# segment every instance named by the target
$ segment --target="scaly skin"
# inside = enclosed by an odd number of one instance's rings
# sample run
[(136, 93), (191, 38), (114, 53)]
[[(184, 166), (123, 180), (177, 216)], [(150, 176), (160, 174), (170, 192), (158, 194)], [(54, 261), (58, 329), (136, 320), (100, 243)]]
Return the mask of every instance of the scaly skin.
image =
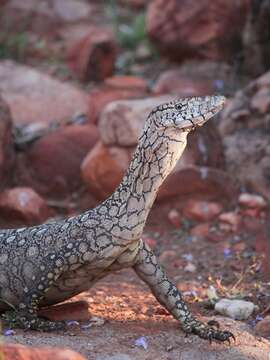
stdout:
[(95, 282), (109, 273), (123, 268), (132, 267), (138, 275), (151, 289), (156, 298), (179, 321), (182, 328), (186, 333), (193, 333), (204, 339), (223, 341), (233, 338), (232, 334), (202, 323), (191, 314), (176, 286), (168, 279), (151, 250), (142, 242), (141, 237), (146, 220), (160, 186), (171, 171), (185, 149), (188, 133), (194, 128), (203, 124), (221, 109), (225, 100), (223, 97), (189, 98), (171, 102), (160, 106), (153, 110), (148, 117), (129, 168), (120, 185), (110, 197), (97, 207), (78, 216), (59, 222), (21, 229), (0, 231), (0, 297), (3, 301), (0, 305), (0, 309), (7, 310), (10, 303), (15, 308), (1, 316), (10, 325), (47, 331), (61, 328), (63, 323), (56, 323), (37, 317), (37, 311), (39, 307), (60, 302), (90, 288)]

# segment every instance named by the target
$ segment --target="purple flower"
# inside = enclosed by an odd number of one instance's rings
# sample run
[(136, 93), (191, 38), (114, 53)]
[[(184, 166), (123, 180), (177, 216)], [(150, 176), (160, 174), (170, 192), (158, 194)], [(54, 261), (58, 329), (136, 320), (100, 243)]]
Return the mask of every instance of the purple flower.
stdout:
[(4, 336), (11, 336), (15, 334), (15, 331), (11, 329), (6, 329), (4, 332)]
[(224, 88), (224, 81), (220, 79), (216, 79), (215, 81), (214, 79), (214, 84), (217, 90), (223, 90)]
[(231, 249), (227, 248), (226, 247), (223, 251), (224, 257), (227, 258), (231, 255)]
[(263, 318), (261, 315), (257, 315), (255, 319), (256, 322), (258, 322), (264, 319)]
[(67, 320), (66, 322), (67, 326), (79, 325), (79, 322), (75, 320)]
[(93, 325), (93, 323), (89, 322), (90, 323), (83, 324), (81, 325), (81, 329), (85, 330), (91, 328)]
[(135, 346), (139, 347), (143, 347), (145, 351), (146, 349), (147, 351), (148, 345), (147, 341), (145, 337), (141, 337), (135, 340)]

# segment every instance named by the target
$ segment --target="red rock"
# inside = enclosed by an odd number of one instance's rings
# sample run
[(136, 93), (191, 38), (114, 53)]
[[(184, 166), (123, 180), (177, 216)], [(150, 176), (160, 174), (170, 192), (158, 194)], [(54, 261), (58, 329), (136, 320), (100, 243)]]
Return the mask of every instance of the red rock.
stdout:
[(88, 116), (89, 120), (93, 123), (97, 123), (99, 117), (101, 112), (106, 106), (108, 104), (114, 101), (119, 100), (134, 99), (139, 98), (145, 95), (142, 91), (135, 88), (126, 88), (126, 89), (107, 87), (104, 86), (99, 88), (95, 88), (90, 92), (89, 99), (89, 107)]
[(156, 94), (167, 94), (169, 93), (176, 94), (180, 97), (193, 96), (200, 96), (212, 94), (215, 92), (214, 82), (210, 80), (198, 78), (192, 78), (186, 75), (183, 75), (182, 71), (176, 70), (168, 70), (163, 73), (160, 76), (157, 80), (152, 90)]
[(221, 213), (222, 209), (222, 205), (218, 203), (196, 200), (189, 200), (186, 204), (184, 208), (184, 215), (188, 218), (198, 221), (208, 221), (213, 219), (219, 215)]
[(48, 195), (60, 198), (68, 195), (79, 188), (82, 183), (80, 173), (80, 167), (83, 160), (86, 155), (94, 146), (98, 139), (98, 135), (97, 128), (93, 125), (70, 125), (62, 128), (35, 141), (25, 152), (24, 158), (18, 164), (19, 168), (17, 178), (20, 183), (30, 185), (37, 190), (40, 194)]
[(173, 0), (154, 0), (149, 4), (147, 15), (147, 28), (149, 36), (157, 48), (167, 57), (177, 60), (182, 61), (188, 58), (200, 58), (216, 60), (229, 60), (236, 52), (235, 44), (240, 43), (241, 39), (241, 35), (245, 25), (250, 5), (249, 0), (241, 0), (237, 2), (230, 0), (226, 1), (222, 0), (213, 1), (207, 0), (195, 1), (191, 2), (187, 0), (183, 1)]
[(217, 230), (209, 232), (209, 236), (208, 234), (207, 239), (209, 242), (215, 243), (219, 243), (224, 242), (224, 235), (221, 231)]
[(44, 317), (52, 321), (62, 321), (69, 320), (86, 321), (90, 319), (91, 318), (91, 314), (89, 311), (89, 307), (87, 302), (85, 301), (78, 301), (74, 302), (70, 302), (58, 305), (52, 306), (48, 308), (39, 310), (39, 315)]
[(210, 200), (222, 201), (222, 203), (234, 203), (239, 191), (239, 186), (233, 177), (226, 172), (221, 170), (208, 167), (196, 166), (186, 166), (172, 173), (165, 181), (160, 190), (158, 195), (158, 199), (166, 199), (177, 196), (181, 197), (185, 197), (192, 194), (193, 197), (199, 197), (209, 201)]
[(269, 112), (270, 108), (270, 100), (269, 93), (267, 89), (262, 88), (262, 89), (258, 91), (252, 99), (251, 104), (251, 108), (260, 114), (264, 115), (265, 114)]
[[(238, 193), (238, 188), (237, 184), (227, 173), (217, 169), (202, 167), (188, 166), (177, 170), (166, 179), (158, 194), (158, 200), (166, 199), (177, 196), (185, 198), (187, 195), (198, 196), (206, 200), (215, 200), (220, 201), (221, 198), (224, 203), (233, 203), (237, 197)], [(93, 195), (99, 199), (104, 199), (112, 193), (121, 181), (130, 161), (133, 148), (106, 147), (100, 142), (89, 154), (84, 161), (82, 165), (82, 177), (87, 188)]]
[(253, 194), (245, 193), (241, 193), (238, 199), (239, 204), (244, 207), (252, 208), (263, 209), (267, 206), (267, 204), (265, 200), (262, 196)]
[[(49, 4), (47, 0), (27, 0), (23, 1), (17, 0), (7, 1), (7, 4), (1, 10), (1, 15), (5, 18), (9, 18), (9, 28), (18, 32), (22, 31), (20, 24), (24, 23), (23, 30), (25, 31), (30, 30), (36, 33), (47, 36), (56, 33), (59, 28), (65, 24), (78, 22), (89, 21), (89, 16), (91, 16), (91, 5), (87, 2), (80, 0), (55, 0)], [(30, 22), (24, 20), (30, 18), (32, 18)]]
[(224, 233), (228, 233), (236, 230), (231, 224), (223, 222), (219, 223), (219, 230)]
[(254, 233), (256, 233), (261, 229), (263, 225), (261, 221), (261, 220), (256, 217), (244, 217), (243, 220), (243, 225), (247, 231)]
[(181, 217), (179, 212), (175, 209), (171, 209), (168, 214), (168, 219), (171, 224), (176, 228), (181, 228), (182, 226)]
[(208, 223), (200, 223), (202, 224), (198, 224), (193, 227), (190, 232), (191, 235), (200, 238), (205, 238), (209, 235), (210, 229), (210, 224)]
[(255, 331), (256, 335), (266, 337), (270, 337), (270, 315), (268, 315), (262, 320), (257, 323), (255, 327)]
[(153, 107), (172, 98), (171, 96), (160, 96), (162, 97), (149, 98), (137, 100), (124, 100), (116, 101), (107, 106), (102, 113), (98, 125), (99, 130), (102, 142), (108, 146), (114, 146), (129, 147), (137, 145), (138, 138), (146, 119)]
[(118, 149), (110, 149), (106, 148), (103, 144), (99, 142), (88, 155), (87, 155), (82, 164), (81, 169), (82, 178), (88, 190), (96, 197), (100, 199), (103, 199), (109, 196), (115, 189), (119, 184), (121, 180), (128, 165), (129, 159), (125, 151)]
[(127, 89), (135, 90), (135, 89), (140, 91), (143, 93), (148, 91), (148, 86), (146, 81), (142, 78), (135, 76), (123, 76), (117, 75), (119, 76), (115, 76), (105, 79), (104, 84), (107, 86), (118, 89)]
[[(207, 180), (200, 174), (204, 174), (205, 168), (201, 171), (201, 167), (190, 166), (185, 167), (170, 175), (161, 188), (158, 194), (158, 200), (168, 199), (171, 197), (179, 196), (184, 198), (190, 195), (201, 197), (207, 200), (221, 200), (225, 203), (233, 203), (237, 195), (238, 188), (235, 182), (224, 172), (220, 170), (207, 168)], [(121, 181), (131, 157), (132, 149), (114, 147), (109, 149), (100, 143), (99, 146), (93, 149), (86, 158), (82, 168), (82, 177), (89, 191), (100, 200), (104, 199), (112, 193)]]
[(255, 217), (260, 217), (262, 214), (262, 212), (260, 208), (247, 208), (242, 210), (241, 209), (241, 214), (242, 216)]
[(207, 95), (219, 92), (231, 87), (231, 86), (235, 86), (235, 78), (231, 77), (232, 69), (228, 64), (212, 61), (203, 61), (193, 59), (195, 60), (189, 60), (177, 67), (172, 69), (166, 70), (160, 74), (155, 83), (153, 84), (152, 91), (157, 94), (166, 93), (173, 93), (180, 97), (188, 96), (201, 95), (199, 96)]
[(0, 344), (0, 351), (2, 355), (3, 359), (8, 360), (40, 360), (86, 360), (81, 355), (72, 350), (61, 348), (56, 348), (42, 347), (44, 348), (28, 347), (24, 346), (15, 344)]
[(116, 56), (116, 43), (112, 31), (105, 28), (97, 27), (92, 27), (88, 34), (71, 45), (67, 52), (66, 58), (71, 68), (77, 76), (79, 80), (86, 82), (87, 81), (100, 81), (112, 75)]
[(156, 247), (157, 243), (157, 241), (156, 240), (145, 235), (143, 235), (143, 238), (142, 236), (144, 242), (152, 249), (154, 249)]
[(233, 245), (233, 250), (237, 252), (243, 252), (246, 248), (246, 243), (244, 242), (239, 242)]
[(268, 176), (270, 167), (270, 153), (266, 149), (270, 148), (269, 125), (269, 110), (262, 114), (262, 108), (259, 109), (252, 107), (253, 99), (261, 95), (262, 91), (267, 96), (270, 104), (270, 70), (266, 73), (249, 83), (244, 89), (239, 91), (231, 100), (220, 114), (219, 129), (222, 135), (224, 144), (227, 167), (228, 171), (236, 177), (245, 186), (252, 192), (263, 195), (266, 200), (270, 201), (270, 181)]
[(11, 179), (13, 172), (15, 156), (15, 149), (13, 144), (12, 125), (12, 120), (10, 111), (8, 106), (0, 95), (0, 189), (2, 189)]
[(9, 61), (2, 61), (0, 64), (0, 90), (4, 99), (9, 106), (15, 123), (46, 122), (50, 122), (55, 119), (60, 120), (68, 118), (77, 113), (87, 113), (88, 107), (88, 96), (81, 90), (71, 85), (59, 81), (32, 68)]
[(241, 216), (237, 213), (232, 211), (230, 212), (228, 212), (220, 214), (218, 220), (219, 218), (219, 221), (230, 225), (232, 226), (232, 230), (235, 231), (238, 229), (241, 224), (242, 220)]
[(0, 196), (0, 212), (1, 216), (8, 220), (9, 223), (20, 221), (28, 225), (32, 225), (41, 223), (45, 221), (48, 217), (52, 215), (51, 211), (46, 204), (46, 203), (35, 191), (30, 188), (24, 187), (16, 187), (18, 188), (9, 189), (5, 190)]

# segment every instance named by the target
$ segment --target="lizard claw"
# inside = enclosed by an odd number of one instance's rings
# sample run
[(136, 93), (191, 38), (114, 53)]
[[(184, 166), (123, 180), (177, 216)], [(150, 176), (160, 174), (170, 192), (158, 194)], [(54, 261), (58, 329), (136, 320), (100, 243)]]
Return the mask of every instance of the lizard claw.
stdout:
[(214, 330), (213, 332), (211, 331), (209, 335), (212, 341), (212, 339), (213, 339), (220, 342), (228, 342), (230, 346), (231, 344), (231, 340), (232, 338), (235, 342), (236, 341), (235, 337), (231, 332), (227, 331), (219, 331)]
[(208, 325), (198, 322), (194, 324), (193, 324), (191, 332), (192, 332), (197, 335), (201, 338), (203, 339), (207, 339), (211, 345), (213, 340), (220, 342), (226, 342), (228, 341), (230, 345), (231, 343), (231, 339), (235, 341), (236, 341), (234, 334), (233, 335), (230, 331), (224, 330), (226, 331), (219, 330), (219, 324), (215, 320), (208, 322)]

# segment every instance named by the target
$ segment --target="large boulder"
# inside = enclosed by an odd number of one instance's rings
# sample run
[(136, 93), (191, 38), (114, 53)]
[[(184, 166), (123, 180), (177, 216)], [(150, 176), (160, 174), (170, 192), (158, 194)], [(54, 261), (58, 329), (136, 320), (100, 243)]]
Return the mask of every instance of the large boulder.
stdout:
[(132, 151), (118, 147), (107, 147), (100, 141), (88, 155), (87, 155), (82, 164), (81, 170), (82, 174), (82, 178), (88, 189), (97, 198), (102, 200), (109, 196), (119, 184), (130, 161)]
[(33, 142), (18, 158), (17, 167), (17, 182), (32, 187), (41, 194), (60, 198), (68, 195), (79, 188), (81, 184), (80, 169), (81, 164), (84, 158), (94, 145), (98, 139), (98, 134), (96, 126), (92, 125), (71, 125), (59, 129)]
[(52, 211), (48, 207), (44, 199), (32, 189), (27, 187), (16, 187), (18, 188), (7, 189), (3, 191), (0, 195), (0, 215), (1, 219), (8, 227), (19, 224), (28, 225), (34, 225), (42, 223), (49, 217), (52, 215)]
[(229, 174), (223, 170), (210, 167), (187, 165), (181, 168), (175, 169), (175, 171), (166, 179), (159, 192), (158, 199), (172, 198), (178, 196), (185, 198), (186, 196), (190, 196), (204, 200), (219, 201), (225, 204), (232, 204), (236, 202), (239, 191), (239, 183)]
[[(144, 123), (150, 111), (157, 105), (172, 98), (168, 95), (154, 98), (148, 98), (141, 100), (128, 100), (116, 101), (107, 105), (102, 113), (98, 124), (101, 142), (87, 155), (82, 165), (82, 177), (88, 189), (99, 199), (103, 199), (112, 193), (119, 183), (126, 170), (131, 159), (132, 154), (137, 144), (138, 138)], [(189, 135), (188, 147), (177, 164), (173, 172), (165, 182), (160, 192), (159, 198), (166, 198), (172, 196), (191, 194), (193, 190), (198, 194), (205, 191), (211, 199), (224, 194), (225, 199), (231, 199), (236, 193), (237, 186), (233, 185), (231, 179), (223, 171), (219, 171), (211, 168), (224, 168), (224, 160), (222, 144), (214, 122), (210, 122), (200, 129), (200, 130)], [(181, 186), (182, 178), (183, 177), (185, 185)], [(191, 165), (195, 166), (194, 170), (190, 169)]]
[(148, 7), (147, 20), (147, 25), (148, 33), (157, 48), (167, 57), (182, 61), (188, 58), (201, 58), (215, 60), (229, 60), (241, 49), (241, 33), (243, 31), (250, 5), (250, 0), (218, 0), (214, 1), (206, 0), (197, 1), (187, 0), (153, 0)]
[(253, 191), (262, 193), (270, 200), (270, 117), (269, 113), (270, 109), (270, 72), (268, 72), (252, 82), (244, 89), (236, 93), (236, 94), (227, 105), (221, 114), (221, 118), (219, 126), (225, 148), (226, 161), (228, 170), (246, 186)]
[(12, 120), (10, 111), (8, 106), (0, 95), (0, 189), (4, 187), (11, 178), (13, 172), (15, 156), (15, 150), (13, 145), (12, 130)]
[(112, 146), (127, 147), (136, 146), (140, 132), (141, 132), (143, 125), (148, 115), (153, 108), (161, 103), (172, 99), (172, 96), (161, 96), (163, 97), (150, 98), (135, 100), (121, 100), (112, 102), (106, 106), (100, 117), (98, 126), (102, 142), (107, 146)]
[(191, 96), (201, 96), (219, 93), (226, 93), (230, 89), (238, 86), (237, 81), (238, 80), (235, 76), (231, 66), (227, 64), (219, 62), (210, 61), (190, 60), (179, 66), (165, 71), (161, 73), (153, 85), (152, 90), (155, 94), (174, 94), (180, 97)]
[(270, 0), (252, 0), (252, 5), (245, 32), (244, 33), (244, 60), (245, 68), (246, 72), (250, 73), (253, 77), (257, 76), (268, 70), (270, 65), (270, 44), (269, 40), (270, 32), (270, 24), (269, 20), (270, 14)]
[(47, 75), (27, 66), (21, 65), (11, 61), (2, 61), (0, 64), (0, 90), (4, 99), (10, 107), (11, 112), (13, 117), (14, 123), (28, 123), (37, 121), (46, 122), (50, 122), (55, 119), (60, 120), (64, 119), (78, 113), (87, 113), (88, 107), (88, 97), (86, 93), (72, 85), (61, 82)]
[(74, 72), (78, 79), (84, 82), (91, 81), (100, 81), (112, 75), (117, 52), (116, 41), (114, 38), (112, 30), (101, 27), (92, 27), (89, 30), (87, 34), (73, 42), (67, 50), (67, 60), (71, 68)]
[(90, 92), (89, 101), (89, 109), (88, 116), (89, 122), (97, 123), (100, 115), (105, 106), (110, 103), (117, 100), (133, 99), (145, 97), (148, 91), (148, 86), (145, 80), (141, 78), (133, 76), (114, 76), (106, 79), (103, 84), (98, 87), (93, 88)]

